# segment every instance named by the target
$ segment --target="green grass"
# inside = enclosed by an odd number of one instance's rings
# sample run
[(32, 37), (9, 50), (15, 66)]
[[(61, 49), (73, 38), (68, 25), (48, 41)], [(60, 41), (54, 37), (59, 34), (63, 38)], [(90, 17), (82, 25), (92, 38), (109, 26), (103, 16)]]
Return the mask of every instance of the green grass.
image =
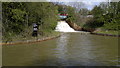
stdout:
[(110, 31), (103, 31), (93, 32), (96, 33), (107, 34), (118, 35), (120, 35), (119, 31), (120, 32), (120, 30), (118, 31), (108, 30)]
[[(18, 35), (13, 37), (9, 40), (3, 40), (3, 42), (19, 42), (23, 41), (30, 40), (42, 39), (43, 38), (56, 36), (60, 35), (60, 32), (50, 31), (52, 32), (44, 32), (46, 33), (42, 36), (43, 35), (38, 35), (38, 37), (34, 37), (30, 36), (22, 37), (24, 36)], [(7, 37), (6, 39), (8, 39)]]

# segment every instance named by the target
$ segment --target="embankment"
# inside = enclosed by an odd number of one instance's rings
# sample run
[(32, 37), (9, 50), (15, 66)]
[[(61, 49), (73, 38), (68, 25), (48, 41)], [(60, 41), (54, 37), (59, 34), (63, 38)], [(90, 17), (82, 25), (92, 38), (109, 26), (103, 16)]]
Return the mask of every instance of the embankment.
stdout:
[(92, 32), (96, 30), (91, 28), (87, 29), (89, 28), (84, 28), (80, 26), (79, 26), (75, 23), (72, 22), (68, 20), (66, 20), (66, 21), (70, 27), (77, 31), (81, 31)]
[(75, 23), (74, 23), (70, 21), (66, 20), (66, 21), (70, 27), (77, 31), (82, 31), (82, 28)]
[(101, 33), (97, 32), (96, 33), (97, 29), (89, 28), (84, 28), (77, 25), (77, 24), (67, 20), (66, 22), (67, 22), (70, 27), (77, 31), (83, 31), (90, 32), (90, 34), (103, 36), (107, 36), (120, 37), (119, 33), (117, 34), (105, 33)]
[(95, 35), (106, 36), (111, 36), (116, 37), (120, 37), (120, 35), (116, 35), (110, 34), (98, 33), (91, 32), (91, 34)]
[(23, 41), (15, 41), (4, 43), (0, 43), (0, 45), (11, 45), (24, 44), (34, 43), (39, 42), (45, 41), (49, 40), (54, 39), (61, 36), (63, 33), (59, 33), (58, 35), (51, 36), (40, 38), (38, 37), (34, 37), (37, 39), (31, 39)]

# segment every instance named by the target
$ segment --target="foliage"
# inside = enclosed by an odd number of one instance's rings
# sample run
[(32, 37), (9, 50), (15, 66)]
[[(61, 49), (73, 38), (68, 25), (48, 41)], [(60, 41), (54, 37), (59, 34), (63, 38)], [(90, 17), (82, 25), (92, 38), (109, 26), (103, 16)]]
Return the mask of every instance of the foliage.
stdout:
[(94, 16), (93, 20), (87, 22), (84, 26), (85, 28), (87, 26), (89, 28), (97, 28), (102, 27), (106, 30), (119, 30), (118, 26), (119, 28), (120, 24), (119, 21), (120, 23), (119, 17), (120, 19), (120, 2), (111, 2), (109, 3), (102, 3), (98, 6), (95, 6), (91, 12), (89, 13), (92, 13)]
[(69, 20), (73, 22), (75, 22), (77, 20), (76, 17), (75, 8), (70, 6), (62, 5), (58, 5), (58, 12), (61, 14), (68, 14), (68, 16), (67, 20)]
[(3, 32), (2, 32), (3, 34), (3, 38), (6, 39), (11, 38), (15, 36), (22, 35), (25, 37), (27, 36), (31, 36), (32, 31), (32, 27), (33, 23), (35, 23), (39, 24), (39, 30), (38, 32), (40, 36), (42, 34), (43, 35), (47, 32), (49, 33), (55, 29), (57, 22), (58, 18), (57, 13), (58, 15), (58, 10), (56, 6), (54, 4), (47, 2), (3, 2), (2, 7), (3, 14), (2, 12), (3, 20), (2, 18), (3, 22)]
[(86, 8), (81, 8), (79, 12), (79, 14), (83, 16), (87, 16), (89, 12), (90, 11)]

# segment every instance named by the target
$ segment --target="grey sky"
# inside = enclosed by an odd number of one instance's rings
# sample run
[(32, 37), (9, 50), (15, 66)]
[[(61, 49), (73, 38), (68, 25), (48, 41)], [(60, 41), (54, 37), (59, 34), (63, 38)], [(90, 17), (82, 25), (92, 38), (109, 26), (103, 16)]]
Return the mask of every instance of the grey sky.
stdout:
[(120, 0), (50, 0), (48, 1), (55, 2), (60, 2), (64, 4), (69, 4), (69, 2), (81, 2), (85, 4), (85, 7), (89, 9), (90, 10), (96, 5), (98, 5), (102, 2), (109, 2), (107, 1), (111, 2), (109, 1), (116, 2), (120, 1)]

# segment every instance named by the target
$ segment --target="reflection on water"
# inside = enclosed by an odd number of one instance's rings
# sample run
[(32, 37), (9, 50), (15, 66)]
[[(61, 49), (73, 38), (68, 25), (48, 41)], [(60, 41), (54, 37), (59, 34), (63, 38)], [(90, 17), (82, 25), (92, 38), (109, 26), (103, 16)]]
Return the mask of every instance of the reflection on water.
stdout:
[(63, 35), (59, 38), (57, 39), (57, 43), (56, 47), (57, 45), (56, 50), (56, 54), (57, 52), (56, 57), (58, 58), (58, 62), (63, 65), (64, 65), (65, 62), (67, 62), (67, 56), (66, 58), (67, 53), (66, 55), (67, 51), (67, 46), (69, 38), (69, 34), (65, 34)]
[(118, 59), (118, 38), (116, 37), (111, 37), (101, 36), (86, 34), (84, 35), (83, 33), (82, 35), (79, 33), (65, 33), (60, 37), (56, 39), (46, 41), (38, 43), (32, 44), (17, 45), (7, 46), (3, 46), (3, 65), (6, 66), (54, 66), (59, 65), (64, 66), (68, 65), (66, 66), (119, 66), (118, 63), (119, 62)]
[[(91, 44), (92, 42), (90, 38), (85, 35), (80, 37), (82, 38), (80, 40), (82, 41), (78, 42), (81, 44), (80, 47), (79, 46), (81, 53), (80, 51), (81, 56), (79, 57), (84, 58), (80, 61), (84, 62), (81, 64), (86, 65), (91, 65), (91, 63), (92, 61), (90, 60), (95, 58), (95, 55), (90, 51), (93, 49), (92, 45), (94, 44)], [(84, 59), (85, 59), (85, 60), (84, 61)], [(93, 63), (92, 62), (92, 64), (93, 64)]]

